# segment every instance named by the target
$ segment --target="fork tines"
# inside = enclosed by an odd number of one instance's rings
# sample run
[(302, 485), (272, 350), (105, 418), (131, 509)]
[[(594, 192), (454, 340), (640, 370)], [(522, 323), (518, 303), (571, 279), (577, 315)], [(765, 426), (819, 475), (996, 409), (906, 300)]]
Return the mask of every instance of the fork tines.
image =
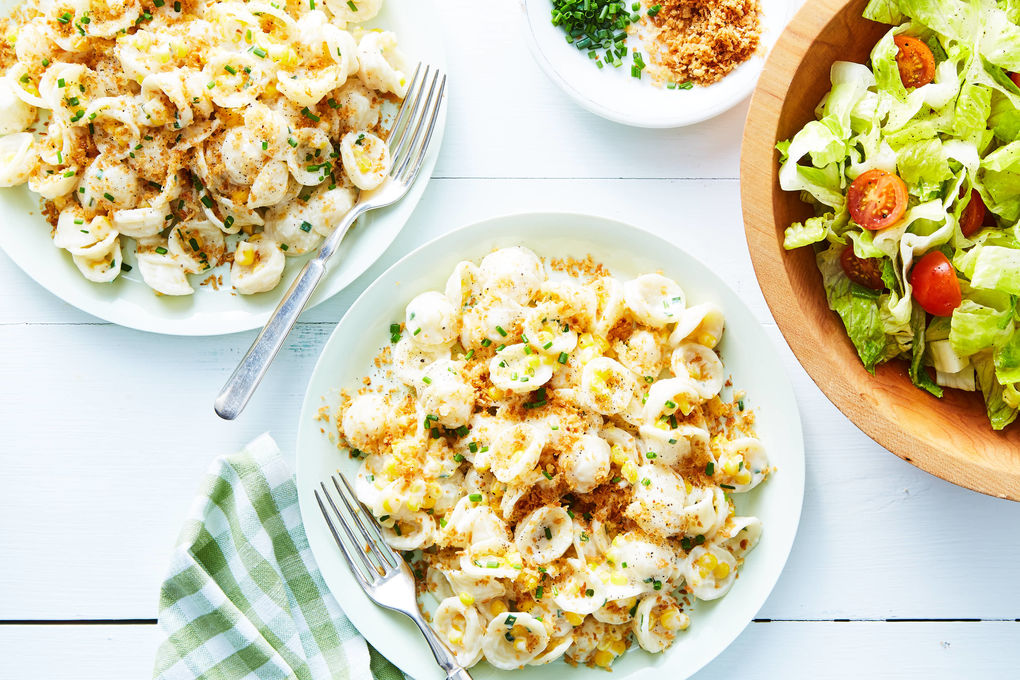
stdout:
[[(400, 568), (400, 558), (386, 543), (374, 518), (361, 506), (346, 479), (341, 475), (332, 475), (331, 479), (342, 504), (346, 511), (342, 513), (324, 482), (320, 484), (322, 495), (315, 489), (314, 494), (328, 526), (351, 569), (363, 588), (374, 584)], [(335, 527), (338, 522), (348, 540), (343, 540)], [(332, 515), (323, 502), (323, 496), (332, 510)]]
[(389, 175), (401, 183), (407, 183), (415, 177), (422, 163), (434, 130), (445, 89), (446, 75), (431, 65), (419, 64), (416, 68), (390, 132), (389, 143), (392, 167)]

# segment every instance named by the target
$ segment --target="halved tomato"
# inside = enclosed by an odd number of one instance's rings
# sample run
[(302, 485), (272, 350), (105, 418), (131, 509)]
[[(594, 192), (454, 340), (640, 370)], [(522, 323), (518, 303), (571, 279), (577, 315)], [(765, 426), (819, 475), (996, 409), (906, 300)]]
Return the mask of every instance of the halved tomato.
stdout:
[(840, 262), (844, 273), (853, 281), (865, 287), (876, 290), (884, 290), (886, 286), (882, 279), (881, 272), (880, 260), (876, 258), (860, 258), (855, 253), (852, 244), (848, 244), (841, 253)]
[(861, 174), (851, 183), (847, 195), (848, 207), (852, 220), (867, 230), (879, 230), (890, 226), (899, 220), (906, 211), (908, 199), (906, 185), (897, 175), (878, 169), (872, 169)]
[(912, 289), (912, 296), (925, 311), (935, 316), (949, 317), (962, 301), (962, 295), (959, 283), (953, 266), (945, 255), (938, 251), (932, 251), (920, 259), (913, 267), (909, 276)]
[(984, 223), (987, 212), (986, 207), (979, 193), (976, 189), (972, 189), (969, 202), (962, 213), (960, 219), (960, 225), (963, 235), (968, 238), (980, 230)]
[(913, 37), (902, 35), (896, 35), (893, 40), (899, 49), (896, 59), (903, 85), (908, 88), (915, 88), (931, 83), (935, 75), (935, 61), (931, 49), (922, 41)]

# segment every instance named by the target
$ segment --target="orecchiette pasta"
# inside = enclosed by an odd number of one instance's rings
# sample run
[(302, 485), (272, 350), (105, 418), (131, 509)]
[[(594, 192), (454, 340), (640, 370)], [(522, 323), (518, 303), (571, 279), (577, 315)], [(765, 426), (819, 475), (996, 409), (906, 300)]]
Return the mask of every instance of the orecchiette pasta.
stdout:
[[(441, 291), (425, 291), (407, 302), (403, 318), (389, 324), (389, 346), (377, 357), (373, 377), (341, 400), (336, 422), (341, 445), (363, 459), (353, 485), (359, 499), (380, 520), (386, 540), (399, 551), (416, 551), (411, 559), (437, 604), (432, 624), (465, 666), (484, 660), (502, 670), (549, 663), (560, 658), (607, 668), (633, 644), (655, 653), (668, 648), (691, 624), (690, 600), (721, 598), (734, 584), (737, 571), (761, 537), (761, 521), (738, 513), (733, 496), (752, 488), (769, 476), (769, 462), (741, 393), (729, 395), (725, 369), (715, 350), (723, 330), (722, 313), (709, 303), (689, 308), (680, 285), (659, 273), (621, 282), (593, 263), (547, 263), (525, 247), (492, 251), (478, 263), (460, 262)], [(577, 283), (578, 269), (591, 278)]]
[(287, 256), (300, 256), (315, 248), (353, 206), (360, 190), (374, 189), (387, 180), (391, 169), (386, 129), (393, 117), (380, 114), (407, 92), (406, 62), (393, 33), (358, 26), (377, 15), (383, 0), (334, 1), (283, 6), (260, 1), (210, 0), (182, 10), (163, 5), (147, 8), (135, 0), (59, 5), (43, 0), (25, 0), (30, 9), (13, 15), (7, 26), (11, 58), (0, 78), (0, 187), (25, 185), (54, 205), (52, 223), (73, 199), (80, 208), (73, 219), (109, 221), (116, 235), (102, 255), (68, 252), (87, 280), (107, 283), (128, 270), (118, 251), (136, 252), (141, 279), (161, 295), (188, 295), (196, 289), (192, 275), (208, 277), (220, 264), (230, 264), (230, 281), (237, 293), (253, 294), (274, 289), (281, 280)]

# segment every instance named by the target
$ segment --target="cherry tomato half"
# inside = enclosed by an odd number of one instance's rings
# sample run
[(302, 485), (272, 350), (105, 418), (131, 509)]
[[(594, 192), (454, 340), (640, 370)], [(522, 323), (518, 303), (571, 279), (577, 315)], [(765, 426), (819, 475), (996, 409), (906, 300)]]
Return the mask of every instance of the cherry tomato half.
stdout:
[(893, 40), (899, 49), (896, 59), (903, 85), (908, 88), (915, 88), (931, 83), (935, 75), (935, 61), (931, 49), (922, 41), (913, 37), (902, 35), (896, 35)]
[(859, 258), (854, 252), (853, 245), (849, 244), (842, 251), (840, 261), (843, 270), (849, 279), (865, 287), (876, 290), (884, 290), (886, 286), (882, 279), (881, 273), (880, 260), (876, 258)]
[(976, 189), (972, 189), (969, 202), (962, 213), (960, 219), (961, 230), (964, 236), (968, 238), (980, 230), (984, 223), (987, 211), (986, 207), (979, 193)]
[(1017, 87), (1020, 88), (1020, 73), (1014, 72), (1010, 72), (1008, 75)]
[(953, 266), (943, 253), (933, 250), (920, 259), (913, 267), (910, 274), (910, 282), (913, 289), (913, 298), (927, 312), (935, 316), (949, 317), (962, 301), (961, 289)]
[(879, 230), (890, 226), (899, 220), (906, 211), (908, 199), (906, 185), (898, 176), (879, 169), (872, 169), (861, 174), (850, 185), (847, 196), (849, 212), (853, 220), (867, 230)]

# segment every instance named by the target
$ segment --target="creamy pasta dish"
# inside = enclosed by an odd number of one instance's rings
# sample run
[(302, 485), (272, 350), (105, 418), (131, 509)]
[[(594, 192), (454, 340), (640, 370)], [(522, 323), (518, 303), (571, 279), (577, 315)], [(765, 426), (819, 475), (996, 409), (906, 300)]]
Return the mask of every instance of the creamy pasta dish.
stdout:
[(410, 561), (422, 592), (438, 600), (430, 622), (465, 667), (484, 659), (501, 670), (564, 659), (607, 668), (634, 643), (651, 652), (664, 651), (690, 626), (689, 610), (694, 601), (719, 599), (733, 587), (746, 554), (757, 544), (762, 528), (757, 517), (737, 516), (732, 496), (749, 491), (769, 477), (770, 465), (740, 391), (727, 402), (720, 394), (731, 389), (716, 348), (725, 327), (722, 311), (711, 303), (688, 306), (682, 288), (658, 272), (623, 281), (593, 261), (544, 261), (523, 246), (493, 251), (478, 263), (460, 262), (442, 291), (423, 292), (408, 304), (404, 321), (390, 326), (391, 340), (355, 394), (343, 393), (336, 422), (340, 445), (362, 460), (354, 485), (359, 499), (379, 520), (389, 543)]
[(27, 0), (0, 27), (5, 38), (0, 49), (0, 187), (24, 184), (42, 197), (55, 246), (66, 249), (85, 279), (110, 283), (126, 270), (122, 254), (125, 236), (133, 240), (140, 277), (160, 295), (188, 295), (194, 291), (189, 275), (205, 276), (219, 264), (230, 263), (230, 282), (237, 292), (248, 295), (273, 289), (281, 279), (286, 257), (302, 255), (317, 246), (355, 202), (358, 190), (371, 190), (386, 180), (390, 160), (380, 113), (386, 100), (400, 101), (407, 88), (406, 64), (392, 32), (362, 29), (356, 24), (376, 16), (382, 0), (294, 0), (275, 2), (226, 0)]

